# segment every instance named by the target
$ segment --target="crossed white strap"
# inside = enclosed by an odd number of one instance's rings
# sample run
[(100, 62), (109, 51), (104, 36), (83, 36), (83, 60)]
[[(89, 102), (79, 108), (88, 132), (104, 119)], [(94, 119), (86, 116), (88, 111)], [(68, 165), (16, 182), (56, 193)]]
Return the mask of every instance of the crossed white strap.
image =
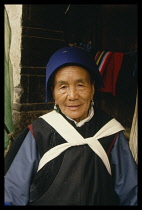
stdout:
[(45, 164), (59, 155), (64, 151), (70, 147), (73, 146), (77, 146), (81, 145), (88, 144), (93, 151), (101, 158), (107, 169), (109, 174), (111, 175), (111, 170), (110, 165), (107, 154), (98, 140), (99, 139), (113, 134), (116, 133), (121, 130), (124, 130), (123, 126), (117, 121), (114, 118), (111, 120), (106, 124), (92, 137), (91, 137), (84, 139), (77, 131), (61, 114), (56, 112), (57, 111), (53, 111), (51, 112), (46, 114), (40, 117), (50, 124), (67, 142), (56, 146), (45, 153), (41, 159), (39, 163), (38, 170), (39, 171)]

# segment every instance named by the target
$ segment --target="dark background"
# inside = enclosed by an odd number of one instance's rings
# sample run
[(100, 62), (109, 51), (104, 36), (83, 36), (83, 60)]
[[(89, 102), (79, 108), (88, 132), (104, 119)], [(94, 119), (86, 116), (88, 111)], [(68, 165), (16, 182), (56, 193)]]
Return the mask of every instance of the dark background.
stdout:
[[(97, 51), (109, 51), (126, 53), (137, 52), (137, 42), (138, 8), (137, 4), (70, 4), (23, 4), (22, 29), (22, 43), (21, 50), (22, 48), (21, 65), (21, 86), (14, 89), (17, 91), (22, 87), (22, 93), (18, 102), (14, 104), (14, 112), (15, 132), (16, 134), (25, 127), (37, 117), (42, 114), (45, 113), (53, 108), (53, 102), (45, 104), (45, 75), (46, 65), (51, 55), (58, 49), (71, 44), (92, 41), (92, 53), (95, 55)], [(130, 130), (134, 111), (137, 85), (137, 78), (132, 77), (132, 65), (130, 61), (128, 67), (124, 68), (121, 79), (122, 91), (120, 86), (119, 94), (114, 97), (110, 93), (96, 92), (96, 105), (100, 107), (105, 111), (113, 116), (122, 123), (122, 125)], [(15, 119), (19, 119), (16, 123)]]

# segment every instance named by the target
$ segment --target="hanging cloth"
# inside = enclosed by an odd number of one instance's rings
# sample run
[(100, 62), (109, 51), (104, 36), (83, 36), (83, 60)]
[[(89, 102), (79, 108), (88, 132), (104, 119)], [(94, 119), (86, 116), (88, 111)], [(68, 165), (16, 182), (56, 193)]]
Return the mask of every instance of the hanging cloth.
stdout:
[(120, 123), (114, 119), (111, 120), (104, 126), (92, 137), (91, 137), (84, 139), (68, 121), (66, 121), (64, 117), (59, 113), (58, 114), (55, 110), (40, 117), (43, 119), (53, 127), (67, 142), (54, 147), (45, 153), (41, 159), (39, 163), (38, 170), (39, 171), (45, 164), (59, 155), (64, 151), (70, 147), (74, 146), (85, 145), (83, 144), (88, 144), (91, 149), (101, 158), (107, 169), (109, 174), (111, 174), (111, 170), (110, 165), (107, 154), (98, 140), (99, 139), (113, 134), (119, 132), (117, 131), (124, 130), (124, 129)]
[(98, 52), (94, 58), (99, 69), (100, 74), (101, 74), (104, 85), (104, 88), (97, 89), (100, 91), (103, 92), (110, 92), (114, 97), (116, 94), (116, 85), (120, 69), (122, 64), (124, 53), (111, 52), (99, 51)]
[(131, 130), (130, 134), (129, 145), (133, 156), (137, 164), (138, 164), (138, 93), (137, 91), (136, 100), (135, 109), (133, 118)]

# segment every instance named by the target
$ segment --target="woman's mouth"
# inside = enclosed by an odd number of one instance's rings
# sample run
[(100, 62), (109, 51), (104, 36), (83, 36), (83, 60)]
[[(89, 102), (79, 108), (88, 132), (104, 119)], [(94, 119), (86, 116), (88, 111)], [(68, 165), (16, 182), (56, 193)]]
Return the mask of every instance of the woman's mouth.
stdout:
[(81, 105), (71, 105), (67, 106), (67, 108), (74, 111), (79, 109)]

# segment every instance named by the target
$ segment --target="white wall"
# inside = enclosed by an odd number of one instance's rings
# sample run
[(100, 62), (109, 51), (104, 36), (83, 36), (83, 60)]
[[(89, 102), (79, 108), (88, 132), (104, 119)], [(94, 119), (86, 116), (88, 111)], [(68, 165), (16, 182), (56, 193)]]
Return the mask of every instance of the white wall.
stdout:
[[(10, 57), (13, 68), (13, 78), (14, 88), (20, 85), (20, 81), (21, 63), (21, 42), (22, 24), (21, 19), (22, 21), (22, 4), (5, 4), (5, 7), (8, 14), (11, 30), (11, 35), (12, 37), (11, 42), (10, 53)], [(20, 97), (14, 92), (13, 104), (15, 102), (17, 97)]]

